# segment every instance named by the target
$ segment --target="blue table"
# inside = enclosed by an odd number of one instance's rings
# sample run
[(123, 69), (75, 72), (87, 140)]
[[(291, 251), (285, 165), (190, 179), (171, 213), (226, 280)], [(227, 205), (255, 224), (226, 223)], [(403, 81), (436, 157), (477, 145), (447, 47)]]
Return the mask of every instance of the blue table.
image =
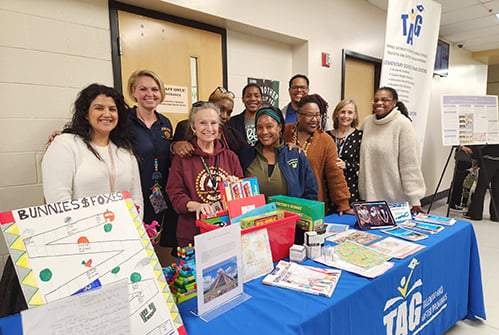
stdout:
[[(275, 287), (263, 285), (260, 278), (245, 284), (245, 290), (252, 298), (208, 323), (194, 316), (189, 312), (196, 307), (196, 298), (178, 305), (189, 335), (206, 334), (342, 334), (442, 334), (458, 321), (464, 318), (472, 319), (476, 317), (485, 319), (485, 314), (479, 258), (475, 235), (472, 225), (465, 221), (458, 221), (454, 226), (446, 228), (441, 232), (422, 241), (426, 248), (412, 256), (402, 260), (394, 260), (395, 266), (382, 276), (374, 279), (368, 279), (343, 271), (336, 289), (331, 298), (321, 297)], [(347, 215), (341, 216), (333, 215), (326, 218), (326, 222), (354, 224), (355, 218)], [(307, 259), (306, 265), (323, 266)]]
[[(265, 285), (258, 279), (245, 284), (245, 290), (252, 298), (208, 323), (201, 320), (189, 312), (196, 307), (196, 298), (178, 305), (189, 335), (232, 334), (242, 335), (247, 334), (352, 334), (441, 334), (461, 319), (485, 318), (479, 257), (474, 230), (470, 222), (458, 221), (455, 225), (421, 242), (426, 248), (405, 260), (394, 260), (395, 266), (382, 276), (374, 279), (367, 279), (344, 271), (331, 298), (322, 297)], [(20, 315), (0, 319), (0, 329), (6, 334), (20, 334)], [(347, 215), (340, 217), (334, 215), (326, 218), (326, 222), (354, 224), (355, 218)], [(323, 266), (308, 259), (306, 265)]]

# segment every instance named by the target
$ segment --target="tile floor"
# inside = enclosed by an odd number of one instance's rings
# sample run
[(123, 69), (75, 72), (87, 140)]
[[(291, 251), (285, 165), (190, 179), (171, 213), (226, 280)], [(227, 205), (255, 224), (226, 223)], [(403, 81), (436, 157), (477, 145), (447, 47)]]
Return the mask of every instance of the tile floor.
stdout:
[[(499, 335), (499, 263), (496, 258), (499, 254), (499, 244), (497, 239), (499, 238), (499, 222), (493, 222), (489, 220), (488, 206), (489, 201), (487, 196), (485, 202), (483, 220), (479, 221), (470, 220), (474, 227), (478, 242), (481, 263), (482, 279), (487, 320), (468, 320), (460, 321), (445, 333), (445, 335)], [(445, 216), (447, 211), (446, 199), (434, 203), (431, 209), (431, 214)], [(455, 211), (451, 210), (449, 216), (462, 218), (463, 212)]]

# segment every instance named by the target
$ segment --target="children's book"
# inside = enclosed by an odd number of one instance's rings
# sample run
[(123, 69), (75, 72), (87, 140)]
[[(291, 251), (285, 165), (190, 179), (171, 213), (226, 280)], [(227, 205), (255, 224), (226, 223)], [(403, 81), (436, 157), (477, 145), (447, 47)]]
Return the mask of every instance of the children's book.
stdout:
[(373, 249), (396, 258), (401, 259), (405, 258), (419, 251), (425, 247), (425, 246), (411, 242), (402, 240), (394, 237), (386, 237), (386, 238), (376, 242), (370, 245), (369, 248)]
[(281, 260), (272, 272), (264, 278), (262, 282), (265, 284), (303, 292), (327, 297), (331, 297), (333, 293), (341, 274), (341, 270), (321, 268), (301, 265), (296, 263), (283, 261)]
[(356, 202), (352, 203), (352, 207), (354, 211), (357, 221), (358, 227), (363, 230), (385, 228), (393, 226), (396, 224), (389, 207), (386, 201), (370, 201), (368, 202)]
[(408, 220), (403, 223), (399, 224), (401, 227), (429, 234), (435, 234), (439, 232), (444, 229), (444, 227), (439, 225), (425, 222), (410, 220)]
[(419, 232), (411, 230), (398, 226), (395, 227), (389, 229), (383, 230), (381, 231), (385, 233), (402, 239), (403, 239), (411, 241), (418, 241), (424, 239), (425, 239), (429, 236)]
[(451, 226), (455, 224), (456, 220), (452, 218), (443, 217), (439, 216), (422, 213), (419, 213), (413, 218), (418, 221), (422, 221), (436, 224), (443, 225)]

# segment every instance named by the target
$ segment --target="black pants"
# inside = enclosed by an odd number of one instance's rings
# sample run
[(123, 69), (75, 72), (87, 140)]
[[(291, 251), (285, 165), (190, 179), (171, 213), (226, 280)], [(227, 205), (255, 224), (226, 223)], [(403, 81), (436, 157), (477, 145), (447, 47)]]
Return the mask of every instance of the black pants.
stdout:
[(488, 187), (491, 186), (491, 199), (489, 207), (492, 222), (493, 221), (498, 221), (497, 212), (495, 211), (499, 210), (499, 161), (485, 158), (483, 160), (483, 166), (480, 168), (477, 186), (472, 198), (471, 204), (468, 213), (472, 220), (481, 220), (482, 218), (485, 194)]
[(452, 191), (450, 200), (449, 204), (454, 205), (461, 206), (462, 193), (464, 180), (468, 174), (468, 169), (471, 168), (472, 164), (471, 160), (469, 161), (456, 160), (453, 180)]

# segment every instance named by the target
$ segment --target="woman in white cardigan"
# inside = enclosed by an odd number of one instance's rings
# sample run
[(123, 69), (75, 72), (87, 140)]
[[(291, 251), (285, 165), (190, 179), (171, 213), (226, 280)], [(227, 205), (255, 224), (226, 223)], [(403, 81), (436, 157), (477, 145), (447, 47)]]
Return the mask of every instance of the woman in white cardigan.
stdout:
[(365, 119), (362, 126), (363, 134), (360, 155), (359, 190), (361, 199), (368, 201), (385, 200), (389, 203), (408, 201), (414, 213), (423, 212), (420, 202), (425, 193), (425, 188), (419, 155), (418, 145), (414, 130), (405, 105), (398, 100), (398, 94), (393, 88), (383, 87), (376, 90), (373, 102), (373, 114)]
[(139, 208), (140, 218), (142, 219), (143, 200), (137, 161), (132, 149), (127, 106), (122, 95), (112, 88), (97, 84), (91, 84), (80, 92), (75, 104), (72, 120), (67, 124), (62, 135), (56, 137), (47, 150), (42, 161), (42, 167), (43, 187), (45, 199), (48, 203), (76, 199), (83, 197), (115, 192), (128, 191), (135, 203)]

